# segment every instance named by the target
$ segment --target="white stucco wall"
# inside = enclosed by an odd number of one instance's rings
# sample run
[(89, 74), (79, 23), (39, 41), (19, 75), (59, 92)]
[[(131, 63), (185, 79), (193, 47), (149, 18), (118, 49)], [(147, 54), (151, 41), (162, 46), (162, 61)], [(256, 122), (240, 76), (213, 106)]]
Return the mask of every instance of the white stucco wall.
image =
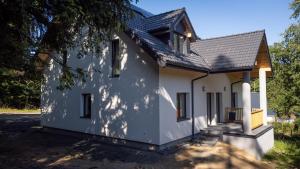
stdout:
[[(214, 101), (213, 112), (212, 116), (214, 117), (213, 120), (212, 125), (214, 125), (217, 123), (216, 106), (216, 94), (217, 92), (222, 93), (222, 113), (221, 111), (220, 121), (223, 122), (224, 120), (224, 115), (225, 109), (226, 107), (230, 107), (231, 103), (230, 86), (230, 81), (227, 75), (223, 73), (221, 74), (210, 74), (209, 76), (198, 81), (194, 84), (200, 89), (198, 89), (199, 93), (195, 94), (195, 101), (199, 102), (195, 102), (195, 110), (202, 112), (204, 112), (200, 114), (207, 114), (207, 106), (206, 93), (210, 92), (215, 94), (214, 95)], [(205, 91), (202, 90), (203, 86), (205, 89)]]
[[(192, 119), (188, 120), (182, 121), (177, 122), (176, 115), (176, 94), (180, 92), (184, 92), (189, 93), (189, 96), (191, 96), (191, 80), (197, 77), (205, 75), (204, 73), (192, 73), (188, 71), (166, 68), (160, 68), (159, 75), (159, 108), (160, 114), (159, 118), (160, 128), (160, 144), (164, 144), (175, 140), (189, 136), (192, 134)], [(230, 83), (229, 79), (226, 74), (214, 74), (206, 77), (195, 82), (194, 87), (194, 99), (195, 121), (195, 133), (199, 132), (203, 128), (207, 127), (207, 112), (206, 93), (209, 92), (214, 92), (212, 93), (221, 92), (222, 93), (223, 113), (226, 106), (227, 107), (230, 106)], [(216, 118), (215, 116), (213, 124), (216, 124)], [(221, 121), (223, 121), (223, 114), (221, 114)], [(192, 106), (190, 101), (188, 106)], [(214, 110), (216, 109), (214, 104)]]
[[(101, 56), (86, 56), (80, 60), (76, 56), (77, 50), (70, 50), (70, 56), (69, 65), (74, 68), (80, 67), (89, 72), (89, 76), (86, 83), (76, 82), (75, 86), (70, 90), (66, 90), (62, 92), (56, 89), (58, 82), (58, 78), (60, 67), (52, 61), (49, 67), (45, 71), (46, 82), (42, 87), (41, 105), (42, 111), (41, 124), (45, 126), (87, 133), (112, 137), (120, 138), (148, 143), (159, 144), (159, 127), (158, 118), (159, 108), (157, 91), (158, 87), (158, 67), (154, 60), (139, 48), (125, 35), (120, 35), (122, 59), (121, 64), (121, 74), (119, 78), (111, 78), (111, 52), (108, 44), (103, 45), (103, 52)], [(92, 112), (91, 119), (86, 119), (80, 118), (80, 101), (82, 93), (92, 93)]]

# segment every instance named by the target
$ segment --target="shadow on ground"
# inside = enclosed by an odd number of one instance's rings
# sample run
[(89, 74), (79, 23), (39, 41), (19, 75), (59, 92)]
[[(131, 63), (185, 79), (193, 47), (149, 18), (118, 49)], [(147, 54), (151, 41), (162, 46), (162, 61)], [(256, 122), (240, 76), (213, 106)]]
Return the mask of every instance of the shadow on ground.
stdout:
[(103, 144), (96, 140), (92, 137), (88, 138), (80, 138), (56, 134), (47, 133), (43, 131), (39, 124), (39, 115), (18, 115), (0, 114), (0, 168), (51, 168), (55, 169), (68, 168), (86, 168), (90, 169), (103, 168), (107, 169), (114, 168), (134, 168), (138, 169), (147, 168), (220, 168), (247, 168), (268, 168), (272, 167), (271, 165), (258, 161), (244, 152), (226, 144), (222, 143), (217, 143), (214, 147), (195, 144), (187, 144), (177, 151), (172, 151), (165, 153), (161, 153), (145, 151), (118, 146)]

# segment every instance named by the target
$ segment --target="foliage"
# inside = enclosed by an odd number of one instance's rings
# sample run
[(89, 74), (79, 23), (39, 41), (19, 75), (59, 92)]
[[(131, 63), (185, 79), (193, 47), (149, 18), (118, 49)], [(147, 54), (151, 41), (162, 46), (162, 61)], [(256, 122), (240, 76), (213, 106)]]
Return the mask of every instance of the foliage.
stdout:
[(12, 107), (21, 109), (22, 108), (35, 108), (39, 107), (40, 101), (40, 89), (41, 79), (40, 74), (27, 73), (14, 70), (10, 69), (2, 69), (4, 68), (0, 69), (0, 106), (3, 107)]
[(264, 156), (264, 160), (269, 160), (267, 161), (275, 162), (277, 166), (277, 168), (296, 168), (300, 166), (300, 138), (299, 134), (294, 136), (286, 136), (283, 138), (277, 139), (279, 138), (275, 137), (275, 144), (273, 149)]
[[(272, 61), (273, 71), (273, 78), (267, 81), (268, 104), (269, 108), (275, 111), (278, 117), (284, 118), (288, 118), (292, 115), (290, 114), (300, 112), (300, 54), (300, 22), (295, 23), (290, 25), (287, 29), (283, 34), (283, 41), (275, 44), (269, 47)], [(290, 6), (294, 11), (291, 17), (297, 19), (300, 13), (300, 0), (294, 0)], [(254, 85), (253, 90), (258, 90), (255, 82), (253, 82)]]
[(126, 21), (131, 17), (132, 13), (129, 7), (132, 0), (43, 0), (0, 0), (0, 67), (22, 71), (27, 71), (27, 68), (32, 66), (30, 59), (37, 56), (39, 52), (51, 51), (55, 51), (62, 55), (60, 59), (53, 59), (62, 66), (62, 71), (61, 79), (63, 88), (70, 88), (73, 83), (71, 82), (78, 72), (72, 71), (77, 69), (68, 67), (68, 50), (78, 46), (81, 53), (85, 53), (90, 50), (97, 52), (101, 41), (110, 38), (112, 33), (124, 30)]
[[(0, 82), (0, 106), (5, 106), (21, 108), (28, 107), (38, 107), (40, 96), (40, 85), (43, 77), (35, 69), (35, 63), (48, 64), (37, 57), (39, 52), (49, 52), (54, 51), (58, 53), (57, 58), (50, 54), (54, 61), (61, 65), (61, 72), (58, 89), (62, 89), (71, 88), (74, 84), (74, 77), (84, 81), (84, 71), (79, 68), (73, 68), (68, 65), (68, 58), (93, 52), (100, 52), (99, 49), (100, 42), (111, 37), (112, 33), (121, 31), (125, 29), (126, 21), (131, 17), (132, 13), (129, 7), (132, 0), (30, 0), (0, 0)], [(79, 49), (78, 55), (70, 56), (68, 51), (75, 47)]]
[(251, 91), (254, 92), (259, 92), (259, 79), (255, 79), (251, 81)]
[(300, 0), (295, 0), (291, 3), (290, 8), (294, 10), (294, 11), (291, 17), (294, 18), (298, 18), (300, 14)]
[(278, 169), (279, 168), (296, 168), (300, 166), (300, 132), (299, 128), (295, 128), (296, 124), (299, 126), (300, 120), (300, 118), (298, 118), (292, 123), (288, 123), (284, 122), (282, 123), (276, 122), (272, 124), (274, 128), (275, 136), (275, 144), (272, 150), (267, 153), (264, 157), (265, 160), (271, 161), (276, 163)]
[(275, 134), (276, 132), (278, 137), (281, 136), (285, 135), (287, 136), (291, 136), (295, 135), (300, 134), (299, 125), (297, 121), (292, 123), (286, 122), (276, 122), (272, 123), (272, 124), (274, 128)]
[(268, 82), (268, 92), (269, 104), (270, 108), (276, 112), (279, 117), (289, 117), (292, 112), (299, 112), (300, 110), (300, 55), (300, 44), (299, 46), (300, 38), (300, 24), (297, 23), (290, 26), (283, 35), (284, 39), (281, 43), (276, 43), (270, 47), (270, 52), (272, 57), (273, 71), (275, 75), (273, 79)]

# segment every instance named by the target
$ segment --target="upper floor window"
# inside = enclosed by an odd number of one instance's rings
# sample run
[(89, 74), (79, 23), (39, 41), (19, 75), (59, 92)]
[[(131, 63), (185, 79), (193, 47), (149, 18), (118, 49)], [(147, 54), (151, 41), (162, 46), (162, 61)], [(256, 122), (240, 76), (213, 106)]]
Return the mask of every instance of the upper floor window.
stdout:
[(84, 93), (86, 94), (82, 94), (82, 100), (81, 105), (82, 103), (81, 117), (84, 118), (91, 118), (91, 105), (92, 101), (91, 98), (91, 94), (89, 93)]
[(174, 50), (182, 54), (189, 54), (190, 48), (190, 43), (189, 38), (186, 37), (178, 33), (174, 33), (174, 39), (173, 44)]
[(174, 33), (174, 44), (173, 44), (175, 51), (180, 52), (178, 53), (183, 53), (183, 47), (185, 38), (184, 36), (177, 33)]
[(114, 39), (114, 41), (113, 39), (111, 43), (112, 53), (112, 77), (119, 77), (121, 68), (121, 66), (120, 61), (121, 63), (120, 54), (119, 46), (120, 42), (119, 44), (119, 39)]

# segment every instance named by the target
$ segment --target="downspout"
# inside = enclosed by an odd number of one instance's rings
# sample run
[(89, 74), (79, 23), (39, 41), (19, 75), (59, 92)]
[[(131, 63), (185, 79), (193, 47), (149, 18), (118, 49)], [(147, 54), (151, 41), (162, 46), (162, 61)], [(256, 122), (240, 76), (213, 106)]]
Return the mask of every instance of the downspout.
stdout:
[(233, 107), (232, 97), (233, 91), (233, 85), (237, 83), (240, 83), (241, 81), (242, 80), (231, 83), (231, 92), (230, 90), (231, 97), (230, 95), (231, 103), (231, 107)]
[(191, 99), (192, 107), (192, 140), (194, 140), (195, 134), (195, 124), (194, 109), (194, 82), (197, 80), (204, 78), (208, 76), (209, 72), (207, 71), (208, 72), (204, 75), (191, 80), (191, 97), (192, 101)]

